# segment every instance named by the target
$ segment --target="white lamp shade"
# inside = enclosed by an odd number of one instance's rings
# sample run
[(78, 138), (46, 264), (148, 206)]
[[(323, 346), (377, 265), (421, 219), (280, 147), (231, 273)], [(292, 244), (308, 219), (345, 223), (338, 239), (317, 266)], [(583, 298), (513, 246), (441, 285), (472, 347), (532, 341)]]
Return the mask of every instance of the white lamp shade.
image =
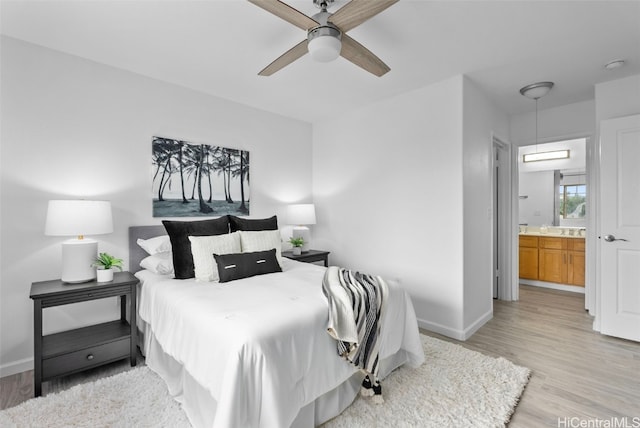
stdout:
[(341, 41), (339, 38), (329, 35), (322, 35), (314, 38), (308, 42), (308, 50), (311, 56), (315, 61), (322, 62), (329, 62), (337, 59), (341, 51)]
[(113, 226), (111, 204), (107, 201), (71, 200), (50, 200), (48, 206), (45, 228), (45, 234), (52, 236), (76, 236), (106, 234), (113, 232)]
[(311, 225), (316, 224), (315, 208), (314, 204), (292, 204), (287, 207), (287, 219), (289, 224), (302, 225)]

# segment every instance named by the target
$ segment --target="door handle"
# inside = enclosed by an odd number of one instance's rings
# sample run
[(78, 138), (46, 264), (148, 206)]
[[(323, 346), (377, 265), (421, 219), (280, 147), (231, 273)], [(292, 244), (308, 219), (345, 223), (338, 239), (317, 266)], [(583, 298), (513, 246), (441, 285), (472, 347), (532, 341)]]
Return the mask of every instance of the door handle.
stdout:
[(626, 239), (621, 238), (617, 238), (613, 235), (606, 235), (602, 238), (607, 242), (622, 241), (628, 242), (628, 240)]

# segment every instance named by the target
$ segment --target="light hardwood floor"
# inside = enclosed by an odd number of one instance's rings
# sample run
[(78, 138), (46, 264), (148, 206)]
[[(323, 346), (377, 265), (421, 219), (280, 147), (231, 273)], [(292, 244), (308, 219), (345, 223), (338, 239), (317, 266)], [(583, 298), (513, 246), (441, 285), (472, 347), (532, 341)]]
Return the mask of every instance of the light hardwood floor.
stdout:
[[(592, 319), (584, 310), (583, 295), (528, 286), (521, 286), (521, 300), (517, 302), (494, 302), (494, 318), (466, 342), (460, 342), (429, 332), (424, 333), (491, 356), (502, 357), (532, 370), (532, 375), (509, 426), (520, 427), (599, 426), (559, 424), (567, 418), (575, 418), (573, 424), (596, 419), (607, 420), (616, 417), (628, 417), (627, 423), (632, 424), (635, 416), (640, 424), (640, 344), (602, 335), (591, 330)], [(0, 379), (0, 409), (11, 407), (33, 396), (33, 375), (30, 371)], [(62, 390), (79, 383), (114, 374), (131, 368), (126, 361), (43, 384), (43, 393)], [(145, 364), (141, 357), (138, 364)]]
[(532, 370), (532, 375), (509, 426), (518, 427), (615, 426), (611, 425), (575, 425), (596, 420), (608, 420), (625, 417), (629, 427), (640, 427), (640, 343), (624, 340), (602, 335), (592, 330), (593, 319), (584, 309), (584, 295), (568, 292), (520, 285), (520, 302), (506, 302), (494, 301), (494, 317), (466, 342), (460, 342), (435, 334), (423, 332), (435, 337), (457, 343), (465, 347), (491, 356), (502, 357)]

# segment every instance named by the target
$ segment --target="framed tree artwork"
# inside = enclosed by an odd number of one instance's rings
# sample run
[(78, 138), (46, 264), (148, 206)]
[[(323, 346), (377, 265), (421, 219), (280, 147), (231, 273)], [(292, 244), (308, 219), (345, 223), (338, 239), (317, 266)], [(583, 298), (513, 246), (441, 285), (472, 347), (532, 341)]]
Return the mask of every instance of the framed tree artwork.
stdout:
[(249, 186), (250, 180), (250, 160), (248, 151), (206, 144), (196, 144), (185, 141), (153, 136), (152, 144), (152, 155), (153, 177), (152, 185), (153, 197), (153, 217), (179, 217), (237, 215), (248, 215), (250, 210)]

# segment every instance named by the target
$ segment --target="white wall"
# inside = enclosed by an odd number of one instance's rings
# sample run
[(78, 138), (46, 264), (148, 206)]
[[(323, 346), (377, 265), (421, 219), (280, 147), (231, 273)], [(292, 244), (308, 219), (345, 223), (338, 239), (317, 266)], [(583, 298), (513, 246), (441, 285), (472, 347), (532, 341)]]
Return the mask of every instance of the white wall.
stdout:
[(457, 338), (466, 339), (466, 333), (479, 326), (491, 316), (491, 245), (489, 209), (491, 205), (491, 122), (500, 116), (501, 132), (507, 133), (506, 115), (499, 115), (482, 94), (460, 75), (435, 84), (382, 101), (353, 112), (344, 113), (329, 122), (313, 125), (313, 193), (318, 212), (318, 224), (315, 228), (315, 244), (332, 252), (331, 263), (396, 279), (410, 292), (421, 326)]
[[(547, 96), (539, 100), (538, 123), (538, 142), (555, 141), (566, 138), (582, 137), (595, 134), (595, 102), (591, 100), (548, 109), (543, 108), (545, 98), (554, 96), (552, 90)], [(510, 138), (513, 144), (520, 146), (535, 144), (535, 112), (510, 116)]]
[[(4, 375), (32, 368), (33, 339), (32, 302), (29, 298), (30, 282), (58, 278), (61, 259), (61, 238), (43, 236), (47, 200), (59, 198), (97, 198), (111, 200), (113, 208), (115, 233), (98, 237), (100, 249), (127, 259), (127, 228), (132, 225), (159, 224), (160, 220), (151, 217), (151, 137), (156, 135), (249, 150), (251, 154), (251, 217), (263, 217), (278, 212), (282, 204), (311, 199), (311, 124), (276, 115), (9, 38), (2, 37), (2, 58), (1, 208), (0, 265), (1, 325), (0, 374)], [(115, 299), (47, 309), (45, 313), (45, 331), (52, 331), (112, 318), (118, 313)]]
[(493, 135), (503, 140), (508, 136), (508, 116), (495, 106), (490, 99), (466, 77), (463, 82), (463, 153), (464, 245), (464, 313), (463, 326), (464, 336), (468, 337), (492, 317), (493, 281), (493, 262), (491, 249), (493, 242), (493, 224), (492, 189), (493, 172), (492, 171)]
[(554, 213), (554, 200), (555, 196), (554, 187), (554, 172), (550, 170), (536, 172), (520, 173), (519, 178), (519, 196), (526, 196), (526, 199), (519, 199), (519, 223), (532, 226), (553, 225)]
[(412, 296), (417, 315), (422, 326), (441, 331), (460, 331), (462, 327), (463, 256), (462, 108), (462, 77), (457, 77), (385, 100), (353, 112), (342, 114), (330, 122), (314, 125), (313, 138), (313, 192), (318, 211), (318, 224), (315, 229), (317, 246), (333, 251), (331, 263), (399, 280)]
[(640, 74), (624, 78), (595, 85), (595, 101), (596, 119), (598, 124), (603, 120), (631, 115), (640, 113)]

